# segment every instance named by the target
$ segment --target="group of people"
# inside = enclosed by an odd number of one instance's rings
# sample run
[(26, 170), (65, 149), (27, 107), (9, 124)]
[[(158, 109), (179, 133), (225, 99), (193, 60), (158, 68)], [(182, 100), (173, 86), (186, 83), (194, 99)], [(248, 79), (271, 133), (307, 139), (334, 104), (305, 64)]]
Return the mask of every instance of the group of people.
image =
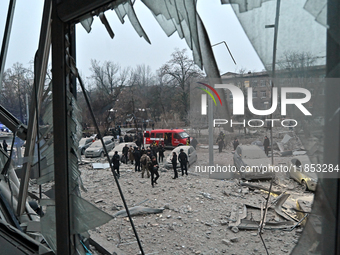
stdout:
[(123, 136), (122, 137), (122, 132), (120, 126), (116, 126), (116, 127), (111, 129), (112, 135), (115, 139), (118, 139), (119, 143), (128, 142), (133, 142), (135, 141), (138, 147), (142, 147), (141, 146), (143, 143), (143, 136), (142, 132), (136, 132), (134, 135), (130, 134), (126, 134)]
[(115, 127), (111, 129), (112, 135), (113, 137), (119, 139), (120, 136), (121, 138), (121, 130), (120, 126), (115, 126)]
[(146, 173), (149, 179), (151, 174), (151, 183), (154, 188), (154, 184), (157, 184), (157, 180), (159, 177), (158, 171), (159, 167), (157, 159), (157, 153), (158, 151), (159, 161), (163, 161), (165, 148), (160, 144), (156, 149), (155, 145), (149, 146), (146, 151), (143, 147), (141, 151), (138, 146), (133, 147), (131, 144), (129, 148), (127, 144), (122, 148), (122, 157), (119, 156), (118, 151), (115, 151), (112, 159), (112, 163), (117, 173), (118, 177), (120, 176), (119, 169), (120, 161), (126, 164), (130, 163), (135, 165), (135, 172), (141, 172), (142, 179)]
[(186, 153), (185, 153), (183, 149), (180, 149), (180, 152), (178, 156), (177, 156), (176, 152), (173, 152), (172, 159), (171, 157), (171, 161), (173, 168), (174, 172), (174, 176), (173, 179), (177, 179), (178, 177), (177, 165), (177, 161), (181, 162), (180, 163), (180, 166), (182, 174), (183, 177), (185, 173), (187, 175), (188, 175), (187, 170), (188, 157)]
[(127, 142), (131, 142), (135, 141), (136, 145), (140, 148), (143, 143), (143, 136), (141, 132), (136, 132), (136, 135), (135, 133), (133, 137), (131, 133), (130, 135), (125, 134), (124, 138), (122, 137), (119, 138), (119, 143)]
[[(151, 184), (153, 188), (156, 183), (159, 177), (159, 162), (163, 162), (165, 149), (161, 142), (158, 146), (155, 142), (145, 150), (144, 147), (140, 150), (138, 146), (133, 147), (131, 144), (129, 148), (127, 144), (123, 147), (122, 152), (122, 156), (120, 157), (117, 151), (115, 151), (111, 161), (112, 161), (113, 167), (117, 174), (118, 179), (120, 176), (119, 167), (121, 162), (126, 164), (130, 163), (135, 165), (135, 172), (141, 172), (141, 177), (144, 178), (145, 174), (147, 178), (151, 178)], [(182, 173), (182, 177), (184, 174), (188, 175), (187, 168), (188, 158), (186, 154), (182, 148), (178, 156), (174, 151), (171, 160), (174, 172), (173, 180), (178, 178), (177, 165), (177, 157), (180, 164)], [(158, 154), (158, 162), (157, 159), (157, 152)]]

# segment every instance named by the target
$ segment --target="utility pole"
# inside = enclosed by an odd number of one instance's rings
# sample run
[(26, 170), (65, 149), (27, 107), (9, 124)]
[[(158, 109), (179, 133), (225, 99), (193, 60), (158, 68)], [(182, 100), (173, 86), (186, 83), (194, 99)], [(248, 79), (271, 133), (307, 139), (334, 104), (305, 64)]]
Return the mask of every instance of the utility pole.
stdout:
[[(275, 74), (276, 68), (276, 58), (277, 42), (278, 32), (279, 22), (280, 10), (280, 6), (281, 0), (277, 0), (276, 7), (275, 25), (266, 25), (265, 28), (274, 28), (274, 32), (273, 51), (272, 70), (272, 79), (271, 86), (272, 84), (271, 97), (271, 105), (273, 105), (273, 95), (274, 81), (276, 73)], [(273, 128), (272, 126), (270, 130), (271, 150), (271, 161), (272, 165), (274, 165), (273, 150)], [(270, 119), (272, 119), (273, 115), (271, 113)]]
[[(213, 166), (214, 162), (213, 151), (213, 147), (214, 143), (213, 138), (214, 131), (213, 122), (213, 111), (214, 113), (213, 106), (213, 101), (211, 97), (209, 97), (208, 100), (208, 124), (209, 142), (209, 166)], [(209, 171), (209, 179), (211, 173)]]

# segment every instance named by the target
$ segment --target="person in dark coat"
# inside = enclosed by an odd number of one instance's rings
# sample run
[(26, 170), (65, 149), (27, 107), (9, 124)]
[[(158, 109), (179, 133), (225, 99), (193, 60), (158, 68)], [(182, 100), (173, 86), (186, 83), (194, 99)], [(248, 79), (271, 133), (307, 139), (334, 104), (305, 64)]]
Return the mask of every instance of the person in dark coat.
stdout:
[(181, 150), (180, 148), (180, 153), (178, 157), (178, 160), (180, 163), (182, 173), (182, 177), (184, 175), (184, 171), (185, 169), (185, 174), (188, 175), (187, 170), (187, 165), (188, 159), (187, 155), (182, 148)]
[(139, 148), (141, 148), (142, 142), (142, 141), (139, 135), (137, 135), (136, 144)]
[(127, 144), (126, 143), (122, 150), (122, 152), (125, 158), (124, 161), (125, 164), (127, 164), (128, 156), (129, 148)]
[(151, 150), (154, 157), (155, 155), (157, 159), (157, 143), (155, 142), (153, 142), (152, 146), (151, 144)]
[(119, 139), (119, 143), (123, 143), (124, 141), (122, 136), (120, 136)]
[(158, 150), (158, 152), (159, 156), (158, 161), (163, 163), (164, 153), (165, 150), (161, 143), (159, 143)]
[(159, 177), (158, 169), (159, 167), (157, 160), (158, 159), (154, 156), (152, 156), (152, 159), (150, 163), (149, 164), (149, 170), (151, 173), (151, 183), (153, 188), (155, 183), (156, 185), (157, 183), (157, 181)]
[(233, 142), (233, 147), (235, 151), (236, 149), (239, 144), (239, 142), (237, 138), (235, 138)]
[(267, 156), (268, 156), (269, 148), (268, 148), (270, 144), (269, 141), (268, 137), (266, 135), (263, 143), (264, 147), (264, 150)]
[(223, 148), (224, 144), (223, 138), (219, 136), (217, 140), (218, 147), (219, 149), (219, 153), (221, 153)]
[(174, 179), (178, 178), (177, 163), (177, 156), (176, 152), (173, 152), (172, 158), (171, 160), (174, 172), (174, 176), (173, 179)]
[(6, 153), (8, 152), (8, 143), (7, 145), (6, 140), (3, 140), (3, 148)]
[(150, 147), (148, 147), (146, 153), (147, 151), (147, 154), (150, 158), (151, 160), (152, 156), (156, 156), (157, 155), (153, 155), (153, 152)]
[(192, 138), (190, 145), (191, 144), (194, 148), (196, 151), (196, 147), (198, 143), (197, 139), (194, 137), (193, 136), (193, 140)]
[(139, 137), (138, 135), (139, 139), (140, 147), (143, 147), (144, 146), (143, 139), (143, 133), (141, 132), (139, 132)]
[(141, 153), (138, 147), (135, 147), (133, 155), (134, 155), (135, 163), (135, 172), (139, 171), (138, 172), (142, 171), (140, 169), (140, 165)]
[(116, 138), (117, 132), (116, 134), (116, 129), (114, 128), (112, 128), (111, 131), (113, 137)]
[(124, 138), (124, 142), (129, 142), (129, 138), (127, 134), (125, 134)]
[(114, 169), (115, 170), (116, 170), (118, 178), (120, 177), (119, 169), (120, 161), (120, 156), (118, 155), (118, 151), (115, 151), (114, 156), (113, 154), (112, 161), (111, 159)]

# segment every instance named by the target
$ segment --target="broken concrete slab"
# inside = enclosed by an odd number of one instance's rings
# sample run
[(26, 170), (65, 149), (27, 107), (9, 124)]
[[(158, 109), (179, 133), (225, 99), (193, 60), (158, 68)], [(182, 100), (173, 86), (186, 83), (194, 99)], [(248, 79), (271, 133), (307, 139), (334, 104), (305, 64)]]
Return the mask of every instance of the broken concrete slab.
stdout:
[(93, 170), (94, 169), (106, 169), (110, 167), (110, 164), (108, 163), (92, 163)]
[(280, 156), (282, 157), (291, 156), (293, 152), (291, 151), (282, 151)]
[(292, 220), (297, 221), (299, 221), (298, 220), (287, 213), (283, 211), (282, 206), (287, 199), (290, 195), (291, 194), (283, 194), (277, 201), (275, 207), (275, 212), (282, 217), (290, 221)]
[(247, 209), (245, 205), (237, 206), (239, 205), (235, 205), (232, 207), (232, 211), (230, 217), (231, 221), (229, 223), (229, 227), (236, 227), (240, 224), (241, 220), (247, 217)]
[[(148, 214), (153, 214), (162, 213), (164, 210), (164, 208), (151, 208), (140, 206), (134, 206), (136, 207), (129, 208), (130, 215), (133, 216)], [(123, 210), (122, 210), (113, 215), (113, 217), (118, 217), (118, 216), (122, 217), (126, 217), (127, 215), (127, 213), (125, 209)]]
[[(209, 145), (203, 145), (199, 146), (200, 148), (205, 149), (209, 149)], [(216, 150), (218, 150), (218, 145), (213, 145), (213, 149)]]
[(295, 156), (304, 155), (308, 152), (304, 151), (293, 151), (293, 153), (291, 153)]
[[(266, 222), (263, 228), (264, 229), (268, 230), (272, 230), (289, 229), (296, 224), (294, 221), (284, 221), (282, 222)], [(238, 227), (238, 229), (243, 230), (258, 230), (260, 222), (251, 220), (243, 219)]]
[(282, 144), (286, 144), (292, 137), (287, 134), (286, 133), (284, 137), (281, 141)]
[(280, 152), (284, 152), (285, 149), (284, 148), (283, 144), (281, 142), (277, 142), (277, 145), (280, 151)]
[[(243, 182), (241, 182), (240, 185), (242, 186), (246, 186), (250, 188), (251, 189), (263, 190), (269, 192), (269, 189), (260, 185), (255, 185)], [(271, 192), (272, 193), (276, 195), (279, 195), (283, 192), (279, 191), (276, 191), (272, 189)]]
[[(306, 213), (310, 213), (312, 209), (312, 205), (314, 198), (315, 197), (304, 197), (296, 200), (296, 205), (297, 209), (296, 214), (298, 219), (300, 220), (304, 218), (306, 214)], [(304, 219), (300, 224), (304, 226), (307, 223), (307, 219)]]

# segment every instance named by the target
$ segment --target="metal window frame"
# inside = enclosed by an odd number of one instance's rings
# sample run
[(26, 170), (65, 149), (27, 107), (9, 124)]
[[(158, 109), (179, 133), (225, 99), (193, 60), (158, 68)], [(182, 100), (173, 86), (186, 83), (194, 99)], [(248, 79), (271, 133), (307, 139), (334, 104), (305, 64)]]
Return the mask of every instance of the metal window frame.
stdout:
[[(52, 30), (52, 65), (54, 104), (54, 120), (55, 128), (54, 132), (59, 142), (55, 144), (55, 155), (58, 159), (55, 166), (56, 200), (57, 242), (58, 254), (71, 254), (70, 234), (70, 222), (68, 190), (68, 182), (67, 149), (67, 145), (66, 96), (66, 91), (65, 42), (64, 37), (67, 30), (72, 29), (81, 16), (103, 7), (108, 4), (124, 2), (120, 0), (115, 1), (105, 0), (53, 0), (53, 10), (52, 15), (53, 19)], [(340, 195), (339, 191), (340, 183), (339, 179), (321, 179), (320, 184), (323, 193), (329, 201), (331, 210), (336, 219), (336, 223), (331, 226), (325, 226), (323, 237), (323, 254), (338, 254), (340, 251), (340, 206), (339, 201)], [(335, 126), (328, 126), (326, 122), (325, 133), (325, 144), (338, 144), (335, 148), (331, 146), (325, 146), (325, 162), (333, 162), (339, 164), (340, 162), (339, 146), (340, 142), (339, 125)], [(327, 31), (327, 76), (340, 78), (340, 67), (336, 67), (340, 61), (340, 46)], [(328, 0), (328, 23), (331, 29), (339, 30), (340, 4), (337, 0)], [(331, 88), (326, 84), (326, 90), (331, 90), (337, 92), (330, 94), (326, 92), (330, 101), (340, 94), (340, 86)], [(326, 104), (326, 113), (332, 111), (334, 105)], [(334, 134), (337, 134), (337, 139), (334, 139)]]

